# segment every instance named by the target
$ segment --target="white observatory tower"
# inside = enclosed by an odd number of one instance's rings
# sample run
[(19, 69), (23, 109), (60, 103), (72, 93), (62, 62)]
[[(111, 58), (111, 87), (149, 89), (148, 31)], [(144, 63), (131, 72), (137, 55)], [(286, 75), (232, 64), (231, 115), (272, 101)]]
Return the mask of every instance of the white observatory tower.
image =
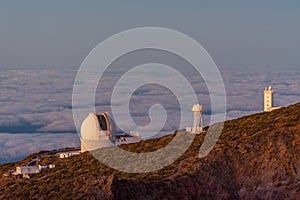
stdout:
[(273, 107), (273, 95), (274, 91), (270, 85), (268, 88), (265, 88), (264, 93), (264, 112), (268, 112), (282, 108), (280, 107)]
[(194, 120), (192, 129), (192, 133), (199, 133), (203, 132), (203, 123), (202, 116), (203, 110), (203, 106), (199, 104), (195, 104), (192, 108), (192, 112), (194, 113)]
[(265, 113), (267, 111), (271, 111), (271, 110), (273, 106), (273, 95), (274, 91), (273, 91), (271, 86), (267, 87), (269, 88), (265, 88), (264, 93), (264, 109)]

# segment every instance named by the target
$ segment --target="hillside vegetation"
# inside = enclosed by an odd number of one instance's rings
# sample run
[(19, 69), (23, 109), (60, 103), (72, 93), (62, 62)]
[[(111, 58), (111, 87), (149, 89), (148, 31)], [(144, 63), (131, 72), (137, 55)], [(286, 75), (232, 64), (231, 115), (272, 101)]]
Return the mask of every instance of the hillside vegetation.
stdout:
[[(52, 169), (47, 169), (41, 173), (33, 176), (29, 180), (25, 179), (18, 180), (0, 178), (0, 199), (300, 199), (300, 103), (268, 113), (260, 113), (225, 122), (223, 131), (217, 143), (211, 152), (204, 158), (199, 159), (199, 150), (205, 135), (197, 135), (189, 149), (177, 160), (172, 164), (160, 170), (148, 173), (134, 174), (117, 171), (102, 164), (89, 153), (85, 153), (65, 159), (54, 160), (56, 167)], [(187, 133), (178, 131), (174, 134), (160, 138), (122, 146), (123, 149), (134, 152), (150, 152), (165, 146), (171, 141), (175, 134), (180, 136), (180, 139), (184, 140), (191, 136)], [(0, 165), (0, 173), (4, 172), (27, 162), (39, 154), (35, 154), (20, 162)], [(107, 154), (111, 149), (105, 148), (96, 153)]]

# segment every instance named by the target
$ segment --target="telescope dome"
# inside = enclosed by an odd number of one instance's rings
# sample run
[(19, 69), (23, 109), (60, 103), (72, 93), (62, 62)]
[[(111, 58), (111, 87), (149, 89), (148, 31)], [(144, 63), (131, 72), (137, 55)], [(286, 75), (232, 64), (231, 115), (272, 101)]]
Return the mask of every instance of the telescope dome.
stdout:
[(111, 146), (114, 144), (115, 138), (115, 126), (114, 122), (111, 117), (107, 113), (101, 112), (92, 112), (83, 120), (85, 121), (82, 122), (80, 134), (81, 133), (82, 152), (86, 151), (87, 150), (92, 150), (106, 146)]

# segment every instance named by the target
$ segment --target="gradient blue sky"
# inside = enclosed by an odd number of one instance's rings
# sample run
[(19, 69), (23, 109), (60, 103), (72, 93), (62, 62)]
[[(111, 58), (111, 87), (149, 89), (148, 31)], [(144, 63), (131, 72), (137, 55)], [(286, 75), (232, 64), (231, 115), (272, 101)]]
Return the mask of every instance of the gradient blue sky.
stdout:
[(300, 2), (296, 0), (288, 0), (284, 1), (274, 0), (250, 1), (176, 1), (172, 0), (158, 1), (140, 1), (136, 0), (128, 1), (89, 1), (69, 0), (61, 1), (55, 0), (47, 1), (29, 0), (25, 1), (4, 0), (0, 1), (0, 67), (26, 67), (30, 66), (41, 67), (52, 67), (77, 68), (88, 53), (100, 42), (113, 34), (136, 27), (151, 26), (157, 26), (175, 29), (192, 37), (205, 47), (219, 66), (246, 67), (258, 66), (263, 67), (299, 67), (300, 37), (300, 28), (299, 24), (300, 14)]

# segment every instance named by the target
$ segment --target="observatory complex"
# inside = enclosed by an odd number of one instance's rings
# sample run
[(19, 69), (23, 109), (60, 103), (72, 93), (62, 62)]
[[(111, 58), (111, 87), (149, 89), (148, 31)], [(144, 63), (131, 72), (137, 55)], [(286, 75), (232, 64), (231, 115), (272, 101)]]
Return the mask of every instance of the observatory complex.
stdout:
[(265, 88), (264, 93), (264, 112), (269, 112), (280, 108), (282, 107), (273, 107), (273, 97), (274, 89), (273, 91), (272, 86), (267, 87), (269, 88)]
[[(105, 147), (113, 146), (122, 144), (133, 143), (140, 141), (141, 137), (139, 133), (127, 134), (126, 133), (120, 134), (115, 134), (117, 133), (115, 124), (112, 118), (107, 113), (103, 112), (91, 112), (84, 120), (81, 126), (81, 152), (90, 151), (100, 148)], [(203, 106), (199, 104), (195, 104), (191, 110), (194, 116), (193, 121), (193, 127), (187, 127), (186, 131), (191, 133), (198, 134), (203, 132), (203, 121), (202, 117), (203, 111)], [(269, 87), (264, 89), (264, 112), (269, 112), (280, 108), (282, 107), (273, 107), (273, 95), (274, 91), (270, 85)]]
[(103, 112), (91, 112), (84, 120), (82, 123), (80, 132), (81, 134), (81, 152), (90, 151), (95, 150), (99, 148), (113, 146), (117, 145), (137, 142), (141, 140), (141, 138), (139, 134), (132, 135), (126, 134), (117, 135), (116, 127), (114, 122), (112, 118), (107, 113)]

